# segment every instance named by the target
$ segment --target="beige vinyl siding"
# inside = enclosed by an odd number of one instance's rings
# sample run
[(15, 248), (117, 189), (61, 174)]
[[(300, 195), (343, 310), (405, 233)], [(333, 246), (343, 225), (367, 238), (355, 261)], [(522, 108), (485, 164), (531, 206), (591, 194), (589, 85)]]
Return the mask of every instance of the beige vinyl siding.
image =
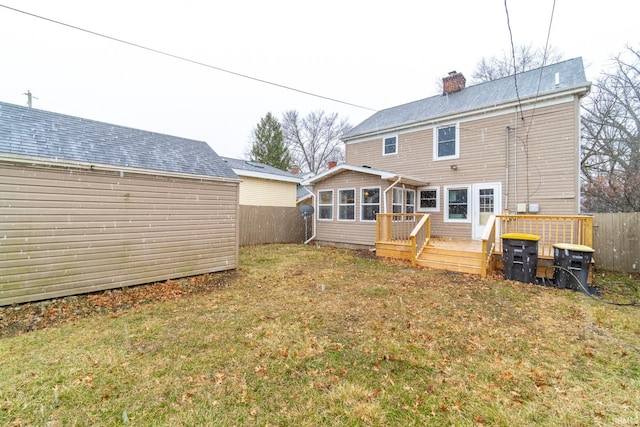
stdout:
[[(432, 233), (437, 236), (460, 238), (469, 238), (471, 234), (471, 224), (443, 223), (445, 186), (470, 185), (477, 183), (501, 183), (503, 208), (515, 213), (517, 203), (540, 204), (540, 214), (575, 214), (579, 212), (578, 162), (579, 158), (579, 129), (578, 117), (579, 103), (576, 97), (554, 105), (538, 106), (534, 111), (530, 108), (524, 110), (525, 121), (512, 109), (501, 115), (481, 116), (459, 120), (460, 155), (458, 159), (433, 161), (434, 126), (398, 134), (398, 154), (385, 156), (380, 155), (383, 136), (360, 142), (350, 142), (346, 144), (346, 162), (357, 166), (366, 165), (382, 170), (392, 171), (422, 179), (440, 188), (440, 212), (432, 213)], [(511, 128), (509, 135), (509, 187), (506, 186), (506, 151), (507, 125)], [(452, 170), (451, 165), (456, 165), (457, 170)], [(450, 120), (442, 124), (452, 124)]]
[(236, 268), (238, 264), (238, 184), (233, 182), (167, 177), (126, 173), (5, 164), (0, 165), (0, 305), (88, 292)]
[[(376, 230), (375, 221), (360, 222), (361, 206), (361, 187), (380, 187), (381, 213), (384, 209), (382, 205), (383, 201), (383, 193), (390, 183), (375, 176), (351, 171), (344, 171), (318, 183), (314, 188), (317, 197), (318, 191), (329, 190), (334, 190), (333, 209), (333, 220), (316, 220), (316, 240), (323, 242), (340, 243), (371, 246), (375, 246)], [(338, 193), (339, 189), (355, 189), (355, 221), (338, 221)], [(390, 211), (391, 201), (390, 191), (387, 197), (388, 212)], [(315, 214), (317, 217), (317, 208)]]
[(296, 207), (296, 192), (297, 184), (293, 182), (288, 182), (241, 176), (242, 181), (240, 185), (240, 205), (261, 206)]

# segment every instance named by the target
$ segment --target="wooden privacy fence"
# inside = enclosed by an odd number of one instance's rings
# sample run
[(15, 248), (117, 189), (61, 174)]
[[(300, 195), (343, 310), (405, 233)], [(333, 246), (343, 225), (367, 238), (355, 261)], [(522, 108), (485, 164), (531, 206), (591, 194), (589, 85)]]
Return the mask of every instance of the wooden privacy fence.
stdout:
[(593, 218), (594, 242), (593, 247), (595, 251), (594, 258), (598, 269), (631, 273), (640, 272), (640, 212), (632, 213), (608, 213), (594, 214)]
[(583, 215), (497, 215), (498, 221), (498, 229), (499, 233), (495, 236), (498, 245), (495, 252), (502, 252), (501, 240), (499, 239), (500, 235), (508, 233), (525, 233), (540, 236), (538, 244), (538, 256), (553, 257), (554, 251), (553, 244), (559, 243), (578, 244), (593, 247), (592, 222), (592, 217)]
[[(305, 238), (305, 222), (303, 217), (297, 207), (280, 207), (258, 206), (240, 205), (239, 223), (240, 245), (250, 245), (274, 243), (302, 243)], [(308, 236), (311, 236), (311, 228), (312, 218), (308, 218), (308, 225), (309, 229)]]

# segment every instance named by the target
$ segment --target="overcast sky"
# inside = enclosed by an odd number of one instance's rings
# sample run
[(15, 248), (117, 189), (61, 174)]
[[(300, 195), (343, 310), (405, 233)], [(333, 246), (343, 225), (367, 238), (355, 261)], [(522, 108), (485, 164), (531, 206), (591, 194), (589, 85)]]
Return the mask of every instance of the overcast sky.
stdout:
[[(436, 95), (436, 82), (453, 69), (470, 78), (478, 61), (511, 48), (504, 0), (397, 1), (393, 2), (342, 0), (305, 1), (299, 0), (212, 1), (200, 0), (0, 0), (0, 4), (64, 23), (252, 77), (376, 110)], [(339, 113), (355, 126), (374, 111), (300, 93), (133, 47), (0, 7), (0, 101), (26, 106), (25, 92), (32, 91), (36, 108), (208, 142), (219, 155), (242, 158), (249, 144), (252, 129), (268, 111), (280, 118), (284, 111), (295, 109), (304, 115), (314, 110)], [(582, 55), (589, 80), (595, 81), (610, 57), (622, 51), (627, 43), (638, 48), (640, 37), (637, 24), (640, 3), (634, 0), (556, 0), (549, 42), (568, 59)], [(507, 0), (514, 44), (545, 46), (554, 0)]]

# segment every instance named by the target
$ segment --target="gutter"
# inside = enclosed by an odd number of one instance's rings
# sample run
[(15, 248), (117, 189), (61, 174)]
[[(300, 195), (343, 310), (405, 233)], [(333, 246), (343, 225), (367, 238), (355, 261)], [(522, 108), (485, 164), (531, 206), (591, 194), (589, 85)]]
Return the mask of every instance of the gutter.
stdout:
[(0, 162), (20, 164), (24, 164), (32, 166), (39, 166), (65, 168), (72, 168), (89, 171), (100, 171), (119, 172), (122, 178), (125, 172), (131, 174), (148, 175), (162, 177), (168, 177), (190, 179), (194, 179), (204, 181), (211, 181), (235, 183), (241, 183), (241, 178), (232, 178), (218, 177), (209, 175), (191, 174), (176, 172), (157, 170), (143, 169), (126, 166), (122, 167), (113, 165), (95, 164), (84, 162), (66, 160), (45, 160), (44, 158), (13, 155), (3, 153), (0, 157)]

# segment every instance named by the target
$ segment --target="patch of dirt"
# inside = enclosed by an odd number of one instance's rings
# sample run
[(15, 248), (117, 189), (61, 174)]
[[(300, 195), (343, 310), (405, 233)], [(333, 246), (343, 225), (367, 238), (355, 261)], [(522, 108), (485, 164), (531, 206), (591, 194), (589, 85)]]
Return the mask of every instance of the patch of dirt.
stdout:
[(72, 296), (0, 307), (0, 338), (15, 336), (24, 333), (56, 326), (79, 319), (100, 315), (109, 314), (115, 316), (122, 312), (154, 302), (173, 300), (189, 295), (206, 294), (231, 285), (238, 275), (235, 270), (189, 277), (180, 279), (122, 288), (81, 295)]
[(356, 255), (360, 258), (371, 259), (378, 259), (374, 250), (365, 249), (355, 250)]

